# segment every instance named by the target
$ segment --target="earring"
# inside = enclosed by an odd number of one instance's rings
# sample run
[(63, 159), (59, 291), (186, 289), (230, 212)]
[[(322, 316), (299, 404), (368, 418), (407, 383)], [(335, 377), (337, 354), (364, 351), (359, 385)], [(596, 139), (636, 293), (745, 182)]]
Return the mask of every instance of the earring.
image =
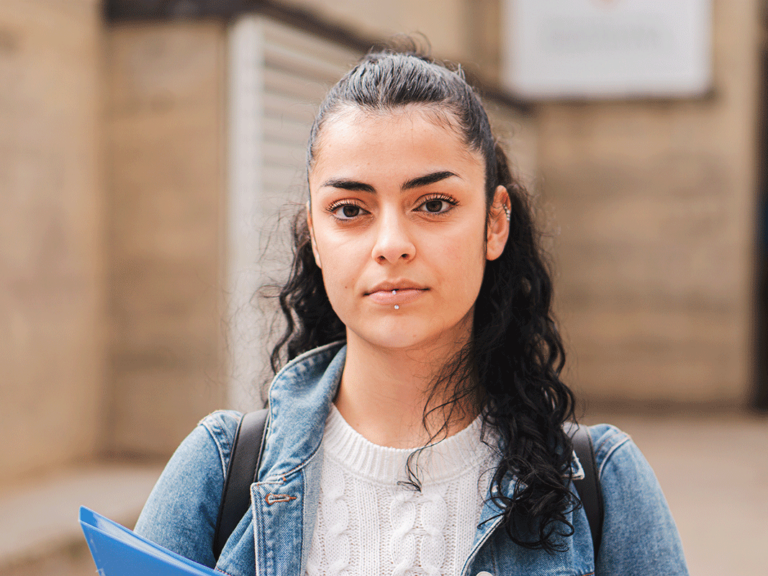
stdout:
[(509, 222), (511, 219), (511, 211), (509, 207), (505, 204), (503, 206), (503, 210), (505, 214), (506, 220)]

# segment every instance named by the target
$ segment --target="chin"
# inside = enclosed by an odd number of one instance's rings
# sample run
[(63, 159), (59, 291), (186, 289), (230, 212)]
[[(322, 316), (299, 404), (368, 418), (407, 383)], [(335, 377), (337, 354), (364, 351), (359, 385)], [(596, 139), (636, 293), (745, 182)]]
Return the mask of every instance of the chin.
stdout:
[(348, 341), (350, 336), (364, 341), (374, 347), (393, 351), (424, 348), (428, 348), (440, 343), (447, 335), (445, 331), (435, 324), (434, 319), (429, 323), (422, 319), (410, 319), (403, 317), (387, 319), (383, 322), (372, 322), (360, 330), (347, 330), (354, 334), (348, 334)]
[(384, 350), (403, 350), (418, 347), (425, 340), (414, 333), (397, 330), (384, 333), (373, 333), (369, 330), (361, 332), (355, 332), (353, 337), (366, 343), (370, 346)]

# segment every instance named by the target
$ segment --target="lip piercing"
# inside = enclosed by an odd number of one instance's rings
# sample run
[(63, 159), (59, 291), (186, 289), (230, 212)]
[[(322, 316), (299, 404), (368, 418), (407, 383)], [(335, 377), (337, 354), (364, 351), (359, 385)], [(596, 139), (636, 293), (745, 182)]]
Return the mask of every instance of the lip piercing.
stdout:
[(393, 295), (396, 295), (397, 291), (396, 289), (393, 289), (392, 292)]
[(394, 308), (395, 310), (399, 310), (399, 305), (395, 305)]

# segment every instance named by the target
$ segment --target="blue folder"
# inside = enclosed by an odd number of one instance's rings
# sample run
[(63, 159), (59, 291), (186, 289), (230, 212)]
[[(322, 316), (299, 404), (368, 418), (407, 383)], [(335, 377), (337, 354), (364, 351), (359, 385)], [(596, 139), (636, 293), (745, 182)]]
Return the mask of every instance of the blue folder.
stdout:
[(207, 567), (194, 562), (145, 539), (126, 528), (100, 515), (85, 507), (81, 507), (79, 517), (80, 523), (100, 576), (220, 576), (222, 575)]

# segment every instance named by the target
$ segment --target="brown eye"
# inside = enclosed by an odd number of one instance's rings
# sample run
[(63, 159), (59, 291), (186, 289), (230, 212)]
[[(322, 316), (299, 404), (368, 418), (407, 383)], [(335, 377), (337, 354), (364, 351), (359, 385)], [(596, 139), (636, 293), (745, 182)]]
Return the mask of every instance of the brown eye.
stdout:
[(426, 197), (418, 207), (417, 210), (423, 213), (438, 215), (445, 214), (455, 207), (457, 203), (449, 197)]
[(347, 218), (352, 218), (359, 215), (360, 209), (359, 207), (352, 205), (346, 205), (341, 208), (342, 215)]
[(443, 206), (445, 202), (442, 200), (430, 200), (424, 204), (424, 207), (427, 212), (435, 213), (439, 213), (443, 210)]
[(333, 216), (340, 220), (350, 220), (360, 217), (365, 211), (361, 207), (354, 204), (341, 204), (328, 210), (333, 214)]

